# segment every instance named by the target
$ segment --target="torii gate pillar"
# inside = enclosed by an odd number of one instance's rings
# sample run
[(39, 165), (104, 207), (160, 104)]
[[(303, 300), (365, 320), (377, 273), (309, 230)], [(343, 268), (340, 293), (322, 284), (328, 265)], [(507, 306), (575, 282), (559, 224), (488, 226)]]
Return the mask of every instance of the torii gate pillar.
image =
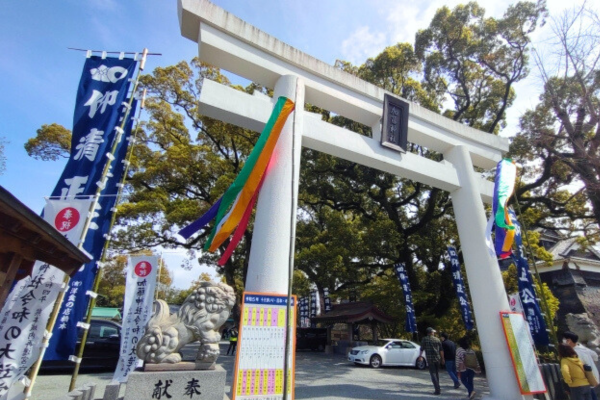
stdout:
[[(493, 396), (488, 399), (521, 399), (522, 396), (516, 383), (510, 356), (504, 339), (500, 316), (498, 310), (510, 310), (501, 274), (497, 261), (488, 251), (485, 237), (486, 221), (484, 208), (477, 190), (477, 185), (470, 155), (466, 147), (459, 144), (444, 154), (444, 159), (452, 163), (456, 169), (461, 187), (451, 193), (453, 208), (463, 254), (472, 302), (484, 358), (486, 362), (486, 376)], [(531, 399), (531, 395), (522, 397)]]
[(296, 214), (301, 151), (302, 117), (304, 106), (304, 87), (301, 79), (292, 75), (285, 75), (278, 79), (274, 89), (274, 100), (283, 95), (293, 101), (296, 106), (294, 111), (288, 118), (276, 146), (258, 199), (247, 275), (245, 285), (245, 291), (283, 294), (287, 294), (290, 259), (293, 254), (296, 225)]

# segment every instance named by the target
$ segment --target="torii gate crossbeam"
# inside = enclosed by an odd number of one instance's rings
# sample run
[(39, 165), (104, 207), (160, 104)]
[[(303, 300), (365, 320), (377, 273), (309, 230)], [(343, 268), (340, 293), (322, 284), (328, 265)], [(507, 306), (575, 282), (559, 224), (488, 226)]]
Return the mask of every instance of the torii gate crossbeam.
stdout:
[[(509, 310), (507, 298), (496, 259), (488, 253), (484, 236), (486, 219), (482, 201), (490, 202), (493, 186), (474, 172), (473, 165), (488, 168), (494, 167), (508, 149), (508, 140), (470, 128), (411, 103), (410, 107), (408, 140), (443, 154), (445, 160), (438, 163), (410, 153), (399, 154), (379, 146), (382, 104), (385, 91), (303, 53), (250, 25), (206, 0), (178, 0), (178, 11), (182, 35), (198, 43), (200, 60), (274, 89), (275, 97), (282, 95), (292, 99), (298, 105), (283, 130), (274, 154), (275, 162), (264, 182), (259, 198), (245, 290), (261, 292), (287, 293), (288, 272), (286, 268), (293, 250), (300, 153), (301, 145), (449, 191), (451, 195), (475, 314), (483, 352), (491, 394), (490, 399), (512, 400), (532, 397), (521, 395), (503, 335), (499, 312)], [(205, 80), (201, 95), (201, 113), (249, 129), (261, 131), (273, 105), (270, 100), (261, 96), (251, 96)], [(303, 110), (303, 103), (310, 103), (371, 127), (374, 137), (368, 138), (327, 123)]]

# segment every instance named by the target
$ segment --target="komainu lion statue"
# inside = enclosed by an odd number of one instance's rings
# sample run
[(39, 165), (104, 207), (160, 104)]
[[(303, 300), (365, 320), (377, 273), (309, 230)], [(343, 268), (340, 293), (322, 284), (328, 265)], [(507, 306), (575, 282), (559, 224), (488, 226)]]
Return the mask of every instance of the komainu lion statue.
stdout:
[(224, 283), (217, 283), (205, 281), (189, 295), (177, 313), (170, 315), (168, 304), (162, 300), (156, 300), (156, 308), (146, 327), (144, 335), (138, 343), (136, 351), (138, 357), (148, 363), (154, 364), (165, 363), (175, 364), (181, 361), (180, 349), (185, 345), (199, 340), (201, 344), (196, 357), (196, 369), (207, 369), (212, 367), (220, 354), (219, 347), (220, 334), (219, 327), (226, 321), (235, 302), (235, 295), (233, 289)]
[(566, 321), (568, 328), (579, 336), (579, 342), (587, 347), (600, 354), (600, 332), (594, 321), (590, 319), (589, 315), (586, 313), (577, 314), (569, 313), (566, 316)]

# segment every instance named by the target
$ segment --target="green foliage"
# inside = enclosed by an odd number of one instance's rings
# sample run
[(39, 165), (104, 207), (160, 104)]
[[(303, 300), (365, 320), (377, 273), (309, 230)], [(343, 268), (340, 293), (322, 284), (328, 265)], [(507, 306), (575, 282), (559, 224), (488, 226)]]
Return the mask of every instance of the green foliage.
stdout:
[[(128, 255), (117, 255), (107, 261), (101, 271), (102, 275), (99, 284), (98, 291), (97, 306), (102, 307), (112, 307), (119, 308), (123, 306), (124, 297), (126, 288), (126, 274), (128, 259)], [(168, 299), (168, 295), (172, 281), (172, 276), (163, 259), (159, 257), (160, 273), (157, 279), (157, 285), (156, 290), (160, 299)], [(150, 255), (153, 252), (147, 250), (142, 253)]]
[(485, 18), (485, 11), (475, 2), (457, 6), (452, 11), (445, 6), (438, 9), (429, 27), (416, 33), (415, 54), (423, 62), (425, 78), (429, 89), (441, 96), (448, 95), (454, 103), (454, 109), (445, 111), (445, 115), (455, 120), (491, 133), (496, 133), (505, 123), (505, 112), (513, 103), (515, 96), (513, 85), (526, 77), (528, 73), (528, 60), (527, 47), (530, 41), (530, 35), (545, 14), (545, 2), (520, 2), (509, 6), (502, 19)]
[(114, 307), (118, 308), (123, 306), (125, 290), (125, 272), (127, 264), (127, 256), (119, 255), (107, 262), (101, 271), (102, 277), (99, 283), (97, 303), (97, 306), (102, 307)]
[[(150, 95), (146, 109), (151, 119), (143, 125), (141, 141), (134, 149), (127, 201), (119, 207), (119, 223), (128, 224), (128, 229), (119, 232), (118, 246), (131, 249), (144, 246), (186, 247), (190, 249), (201, 249), (209, 230), (189, 242), (180, 244), (171, 234), (194, 220), (209, 209), (231, 183), (242, 167), (245, 160), (257, 139), (258, 133), (245, 130), (203, 116), (199, 113), (197, 99), (205, 77), (229, 86), (229, 81), (218, 70), (194, 59), (191, 63), (181, 62), (173, 66), (155, 69), (152, 74), (143, 76), (142, 80)], [(223, 270), (226, 282), (233, 287), (239, 286), (238, 281), (242, 281), (248, 255), (252, 224), (249, 231)], [(198, 262), (209, 264), (215, 264), (219, 254), (204, 253)], [(262, 90), (258, 85), (251, 85), (248, 90)]]
[(399, 43), (396, 45), (385, 48), (377, 57), (368, 59), (357, 71), (359, 76), (368, 81), (408, 100), (420, 104), (433, 111), (439, 112), (439, 105), (443, 99), (439, 94), (426, 90), (415, 77), (421, 73), (422, 69), (422, 65), (420, 61), (416, 56), (412, 46), (407, 43)]
[(55, 161), (61, 158), (68, 158), (71, 150), (71, 131), (59, 124), (53, 123), (49, 125), (45, 124), (36, 131), (36, 137), (28, 140), (24, 146), (29, 156), (39, 160), (48, 161)]
[(517, 191), (517, 195), (525, 210), (534, 209), (533, 224), (549, 229), (567, 231), (574, 235), (582, 235), (588, 243), (595, 243), (600, 237), (598, 226), (600, 219), (600, 165), (597, 161), (600, 141), (600, 51), (597, 45), (597, 38), (600, 33), (600, 20), (596, 11), (584, 5), (566, 12), (553, 20), (554, 45), (550, 51), (556, 58), (543, 60), (536, 52), (536, 62), (544, 83), (543, 91), (536, 106), (525, 113), (520, 120), (520, 131), (511, 144), (510, 153), (513, 158), (527, 167), (522, 171), (523, 181)]

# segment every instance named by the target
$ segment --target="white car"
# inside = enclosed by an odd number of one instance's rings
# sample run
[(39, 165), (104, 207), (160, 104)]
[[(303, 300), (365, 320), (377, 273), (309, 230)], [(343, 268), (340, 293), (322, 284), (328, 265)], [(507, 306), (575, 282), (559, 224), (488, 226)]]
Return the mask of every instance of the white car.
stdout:
[(413, 342), (399, 339), (383, 339), (378, 341), (373, 345), (361, 346), (352, 348), (348, 355), (348, 360), (357, 364), (369, 365), (374, 368), (378, 368), (382, 366), (410, 366), (420, 369), (424, 369), (427, 365), (424, 357), (420, 357), (420, 345)]

